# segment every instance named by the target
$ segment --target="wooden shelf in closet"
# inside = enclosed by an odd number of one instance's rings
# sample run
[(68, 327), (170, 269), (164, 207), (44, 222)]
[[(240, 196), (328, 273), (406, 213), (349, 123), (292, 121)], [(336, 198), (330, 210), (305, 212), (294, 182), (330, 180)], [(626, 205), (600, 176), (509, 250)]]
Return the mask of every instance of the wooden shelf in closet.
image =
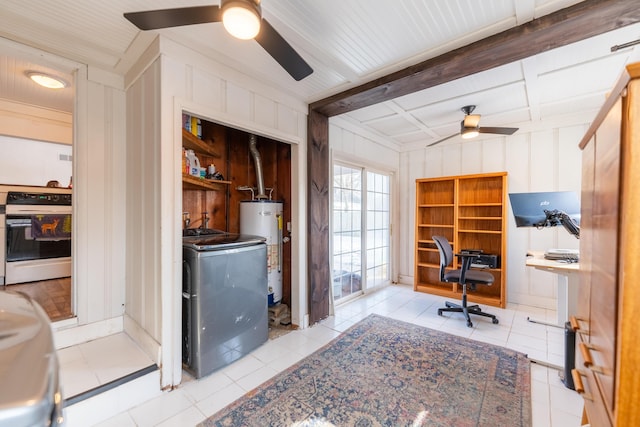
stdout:
[(183, 128), (182, 131), (182, 135), (183, 147), (187, 149), (192, 149), (195, 153), (200, 153), (216, 158), (222, 158), (221, 154), (215, 151), (209, 144), (211, 144), (198, 138), (187, 130)]
[(183, 189), (200, 190), (210, 190), (217, 191), (225, 188), (232, 183), (229, 181), (217, 180), (213, 180), (201, 178), (186, 174), (182, 174)]

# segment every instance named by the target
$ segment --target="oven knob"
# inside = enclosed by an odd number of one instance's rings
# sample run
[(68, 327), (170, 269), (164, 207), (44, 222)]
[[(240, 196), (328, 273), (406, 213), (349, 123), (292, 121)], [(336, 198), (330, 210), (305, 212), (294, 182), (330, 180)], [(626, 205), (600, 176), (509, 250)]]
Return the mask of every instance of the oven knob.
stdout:
[(56, 194), (55, 194), (51, 196), (50, 195), (50, 199), (51, 201), (55, 201), (57, 202), (59, 198), (60, 197)]

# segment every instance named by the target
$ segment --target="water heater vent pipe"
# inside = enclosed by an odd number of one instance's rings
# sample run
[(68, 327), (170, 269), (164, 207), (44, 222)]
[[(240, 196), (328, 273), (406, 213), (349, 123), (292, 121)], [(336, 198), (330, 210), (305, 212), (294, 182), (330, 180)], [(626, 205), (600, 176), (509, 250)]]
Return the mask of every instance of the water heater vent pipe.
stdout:
[(263, 174), (260, 154), (256, 147), (257, 139), (256, 135), (252, 134), (251, 133), (249, 141), (249, 148), (254, 161), (257, 183), (257, 192), (256, 199), (269, 199), (265, 192)]

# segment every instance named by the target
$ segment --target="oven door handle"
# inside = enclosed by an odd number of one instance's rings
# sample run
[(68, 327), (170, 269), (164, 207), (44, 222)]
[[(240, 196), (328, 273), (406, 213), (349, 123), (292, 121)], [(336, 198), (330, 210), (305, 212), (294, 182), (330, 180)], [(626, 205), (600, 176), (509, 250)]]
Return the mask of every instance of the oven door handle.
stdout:
[(26, 227), (31, 227), (33, 222), (29, 219), (7, 219), (6, 222), (6, 226), (7, 228)]
[(17, 215), (63, 215), (72, 214), (72, 210), (71, 206), (42, 206), (35, 208), (31, 206), (17, 205), (9, 205), (7, 207), (6, 216)]

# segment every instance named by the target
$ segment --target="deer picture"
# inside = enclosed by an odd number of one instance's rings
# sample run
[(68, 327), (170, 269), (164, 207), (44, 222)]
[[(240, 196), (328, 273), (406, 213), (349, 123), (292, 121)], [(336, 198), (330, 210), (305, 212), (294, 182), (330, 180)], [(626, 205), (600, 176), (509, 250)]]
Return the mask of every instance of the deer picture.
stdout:
[(61, 219), (57, 218), (50, 223), (43, 223), (41, 226), (41, 230), (43, 235), (47, 233), (48, 232), (51, 234), (55, 234), (55, 231), (60, 220)]

